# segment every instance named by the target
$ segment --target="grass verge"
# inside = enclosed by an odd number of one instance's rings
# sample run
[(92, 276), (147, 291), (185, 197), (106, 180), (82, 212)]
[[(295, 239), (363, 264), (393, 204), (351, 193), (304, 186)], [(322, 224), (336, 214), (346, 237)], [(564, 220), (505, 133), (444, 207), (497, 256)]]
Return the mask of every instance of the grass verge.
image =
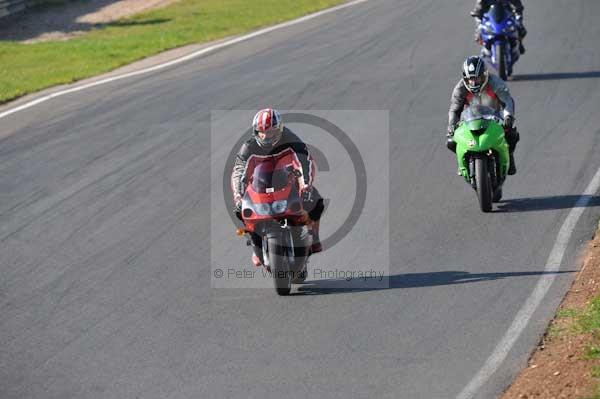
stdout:
[[(557, 314), (557, 319), (572, 319), (566, 333), (564, 329), (560, 332), (569, 335), (584, 334), (589, 337), (588, 342), (583, 350), (582, 359), (595, 363), (591, 367), (590, 375), (594, 379), (597, 386), (593, 396), (586, 396), (585, 399), (600, 399), (600, 366), (597, 361), (600, 360), (600, 296), (595, 296), (584, 309), (561, 309)], [(597, 234), (600, 234), (600, 229)]]
[(585, 348), (584, 357), (587, 360), (596, 361), (591, 370), (591, 375), (596, 381), (597, 386), (595, 394), (587, 399), (600, 399), (600, 366), (597, 361), (600, 357), (600, 296), (596, 296), (591, 302), (585, 310), (576, 316), (577, 324), (578, 328), (583, 332), (591, 335), (592, 343)]
[(600, 399), (600, 227), (593, 240), (588, 243), (581, 258), (583, 264), (550, 325), (525, 367), (502, 396), (501, 399), (565, 398), (582, 399)]
[(170, 49), (188, 44), (205, 42), (243, 33), (265, 26), (275, 24), (342, 3), (348, 0), (183, 0), (170, 6), (141, 14), (96, 28), (85, 34), (67, 41), (54, 41), (29, 44), (0, 40), (0, 104), (30, 93), (55, 85), (69, 83), (106, 72), (140, 59)]

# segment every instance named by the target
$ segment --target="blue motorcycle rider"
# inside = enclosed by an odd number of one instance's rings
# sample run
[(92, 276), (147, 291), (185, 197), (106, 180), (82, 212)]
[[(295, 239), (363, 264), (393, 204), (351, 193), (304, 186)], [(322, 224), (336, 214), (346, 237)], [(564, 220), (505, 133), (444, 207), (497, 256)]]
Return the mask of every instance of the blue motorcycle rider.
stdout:
[(520, 54), (525, 54), (525, 48), (523, 44), (523, 40), (527, 33), (527, 31), (523, 24), (523, 13), (524, 7), (521, 0), (477, 0), (474, 8), (469, 14), (476, 19), (476, 26), (475, 41), (480, 43), (481, 39), (478, 27), (484, 14), (489, 11), (492, 4), (499, 4), (509, 8), (514, 14), (518, 23), (519, 45), (519, 50)]

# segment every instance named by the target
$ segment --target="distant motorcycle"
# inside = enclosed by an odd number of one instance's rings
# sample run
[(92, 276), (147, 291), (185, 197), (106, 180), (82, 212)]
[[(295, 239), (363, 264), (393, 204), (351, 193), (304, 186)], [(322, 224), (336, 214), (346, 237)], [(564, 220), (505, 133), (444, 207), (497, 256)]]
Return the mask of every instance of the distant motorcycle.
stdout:
[(302, 283), (306, 278), (307, 272), (306, 268), (312, 242), (312, 235), (300, 192), (300, 182), (302, 178), (301, 166), (292, 150), (286, 150), (276, 156), (263, 158), (254, 158), (248, 168), (253, 168), (242, 202), (241, 218), (246, 227), (237, 233), (253, 233), (261, 236), (264, 265), (272, 275), (276, 292), (280, 295), (289, 295), (292, 283)]
[(480, 209), (484, 212), (490, 212), (492, 208), (492, 202), (498, 202), (502, 196), (502, 186), (505, 180), (509, 165), (509, 156), (508, 145), (505, 139), (504, 129), (501, 120), (492, 108), (481, 105), (473, 105), (463, 113), (463, 119), (455, 131), (453, 139), (456, 144), (456, 154), (459, 172), (477, 193)]
[(488, 11), (484, 14), (480, 23), (477, 28), (479, 33), (480, 41), (482, 45), (481, 56), (483, 58), (496, 69), (500, 78), (505, 80), (512, 75), (514, 65), (520, 57), (519, 46), (519, 36), (518, 32), (521, 21), (517, 19), (509, 9), (500, 4), (493, 4)]

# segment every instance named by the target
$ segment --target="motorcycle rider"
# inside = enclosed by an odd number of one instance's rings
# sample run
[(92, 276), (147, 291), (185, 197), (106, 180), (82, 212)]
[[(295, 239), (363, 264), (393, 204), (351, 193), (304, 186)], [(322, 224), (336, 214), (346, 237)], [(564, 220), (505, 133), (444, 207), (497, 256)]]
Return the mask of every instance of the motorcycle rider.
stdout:
[[(231, 182), (235, 206), (234, 211), (237, 217), (241, 220), (241, 212), (242, 198), (245, 192), (247, 179), (246, 175), (248, 162), (251, 157), (260, 157), (264, 158), (273, 156), (287, 149), (292, 149), (296, 155), (302, 167), (302, 180), (301, 194), (303, 201), (303, 207), (307, 212), (307, 224), (312, 224), (312, 230), (313, 242), (310, 249), (310, 253), (317, 253), (323, 250), (319, 237), (319, 220), (324, 209), (323, 200), (313, 184), (315, 173), (315, 163), (309, 152), (306, 144), (288, 128), (283, 126), (281, 115), (277, 110), (270, 108), (259, 110), (254, 116), (252, 126), (254, 136), (244, 143), (237, 154), (231, 178)], [(251, 234), (251, 242), (253, 251), (252, 262), (256, 267), (264, 264), (262, 252), (262, 238), (256, 234)]]
[(447, 132), (447, 146), (451, 151), (456, 152), (456, 144), (453, 139), (454, 132), (460, 120), (462, 111), (471, 104), (479, 104), (489, 106), (502, 115), (504, 122), (505, 137), (509, 146), (510, 164), (508, 171), (509, 176), (517, 173), (513, 154), (517, 143), (521, 137), (514, 126), (514, 101), (505, 82), (495, 75), (490, 75), (483, 60), (477, 56), (469, 56), (464, 62), (462, 68), (462, 77), (453, 90), (449, 110), (449, 116)]
[(527, 33), (523, 23), (523, 13), (524, 7), (521, 0), (477, 0), (474, 8), (469, 14), (477, 20), (476, 26), (475, 41), (480, 43), (480, 33), (477, 28), (479, 25), (483, 16), (493, 4), (500, 4), (509, 7), (515, 15), (518, 22), (519, 46), (519, 52), (524, 55), (525, 51), (525, 48), (523, 44), (523, 40)]

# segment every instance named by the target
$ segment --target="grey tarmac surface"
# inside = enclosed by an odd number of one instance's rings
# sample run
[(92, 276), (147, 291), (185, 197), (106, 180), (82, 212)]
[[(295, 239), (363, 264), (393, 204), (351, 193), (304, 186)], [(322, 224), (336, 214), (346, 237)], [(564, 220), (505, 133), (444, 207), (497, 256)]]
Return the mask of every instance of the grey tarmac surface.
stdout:
[[(474, 194), (455, 173), (455, 161), (444, 145), (448, 100), (464, 57), (478, 50), (472, 40), (471, 1), (372, 1), (239, 44), (177, 67), (64, 96), (0, 120), (0, 398), (454, 398), (484, 364), (538, 280), (562, 222), (600, 165), (600, 26), (598, 1), (532, 0), (526, 3), (527, 52), (515, 67), (516, 80), (509, 83), (517, 105), (517, 124), (523, 137), (517, 151), (519, 174), (507, 180), (501, 211), (485, 215), (479, 212)], [(210, 114), (212, 110), (257, 109), (269, 104), (282, 109), (357, 110), (388, 110), (390, 119), (389, 160), (389, 289), (335, 289), (315, 283), (289, 298), (278, 298), (272, 290), (211, 288), (211, 189), (211, 167), (217, 158), (211, 152)], [(572, 279), (581, 242), (590, 238), (599, 214), (600, 198), (594, 195), (575, 232), (561, 271), (544, 301), (504, 363), (477, 395), (478, 399), (499, 396), (528, 357)], [(233, 233), (219, 244), (244, 259), (249, 259), (249, 251)], [(326, 188), (336, 194), (344, 193), (347, 171), (341, 170), (338, 184)], [(366, 233), (360, 249), (365, 252), (379, 244)], [(374, 228), (365, 221), (355, 229)], [(332, 206), (328, 218), (335, 219), (337, 210)]]

